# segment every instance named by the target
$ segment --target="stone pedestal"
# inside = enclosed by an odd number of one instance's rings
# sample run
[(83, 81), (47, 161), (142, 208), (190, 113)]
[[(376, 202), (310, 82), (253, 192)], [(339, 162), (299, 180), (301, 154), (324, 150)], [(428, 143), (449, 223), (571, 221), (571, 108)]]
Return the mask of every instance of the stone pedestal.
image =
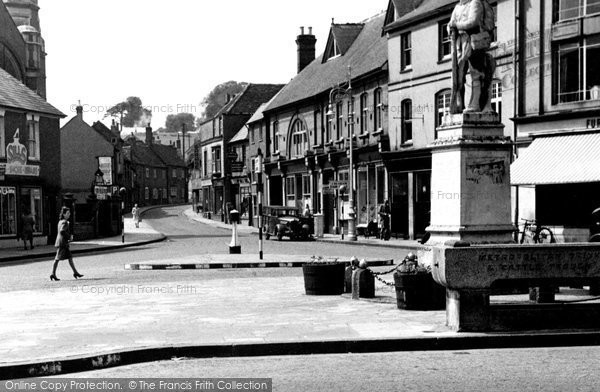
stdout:
[(510, 163), (513, 143), (503, 133), (503, 127), (495, 113), (466, 113), (455, 115), (447, 115), (438, 130), (438, 137), (432, 146), (431, 213), (431, 224), (427, 230), (432, 234), (428, 244), (435, 245), (450, 242), (465, 242), (476, 244), (511, 243), (514, 229), (511, 220)]

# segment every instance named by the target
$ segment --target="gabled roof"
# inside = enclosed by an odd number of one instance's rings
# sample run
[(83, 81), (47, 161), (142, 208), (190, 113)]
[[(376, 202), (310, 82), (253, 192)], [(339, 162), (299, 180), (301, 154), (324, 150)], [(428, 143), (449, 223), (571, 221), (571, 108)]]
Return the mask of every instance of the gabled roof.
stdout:
[(16, 79), (3, 69), (0, 68), (0, 106), (10, 108), (25, 110), (31, 112), (46, 114), (59, 117), (67, 117), (63, 113), (54, 107), (33, 91)]
[(172, 146), (157, 144), (151, 144), (150, 148), (159, 158), (165, 165), (169, 166), (182, 167), (186, 166), (184, 162), (178, 153), (177, 149)]
[(130, 158), (132, 163), (141, 165), (145, 166), (158, 167), (166, 167), (162, 160), (148, 146), (143, 143), (136, 140), (132, 140), (132, 144), (130, 146), (131, 155)]
[(106, 125), (99, 121), (97, 121), (93, 123), (92, 128), (102, 136), (108, 141), (112, 143), (112, 139), (116, 137), (117, 137)]
[(349, 23), (347, 24), (333, 24), (332, 23), (323, 61), (327, 61), (331, 57), (333, 57), (333, 45), (337, 45), (337, 53), (344, 56), (362, 30), (365, 24), (360, 23)]
[(215, 116), (202, 123), (201, 125), (211, 121), (216, 118), (224, 114), (232, 115), (239, 114), (251, 115), (255, 113), (258, 107), (262, 104), (268, 101), (285, 86), (282, 84), (255, 84), (251, 83), (243, 87), (245, 88), (229, 102), (220, 109)]
[[(453, 9), (457, 2), (456, 0), (412, 0), (412, 8), (404, 2), (400, 0), (393, 0), (395, 4), (398, 3), (397, 8), (399, 16), (394, 22), (385, 26), (385, 31), (389, 31), (413, 24), (442, 12), (446, 12)], [(407, 2), (411, 4), (410, 0)]]
[(322, 61), (323, 55), (313, 61), (289, 82), (273, 100), (264, 111), (267, 112), (329, 91), (333, 86), (346, 82), (348, 71), (348, 66), (351, 66), (351, 73), (353, 80), (373, 72), (385, 69), (388, 57), (387, 38), (381, 34), (386, 13), (381, 13), (363, 22), (364, 26), (345, 54), (325, 62)]

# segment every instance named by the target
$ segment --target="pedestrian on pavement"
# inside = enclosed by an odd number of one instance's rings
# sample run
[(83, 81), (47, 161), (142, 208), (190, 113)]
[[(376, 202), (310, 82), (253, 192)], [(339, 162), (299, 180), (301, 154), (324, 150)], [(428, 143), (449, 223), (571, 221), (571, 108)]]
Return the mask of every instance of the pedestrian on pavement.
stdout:
[(60, 260), (68, 259), (70, 266), (73, 271), (73, 275), (75, 279), (83, 277), (83, 275), (79, 274), (75, 267), (69, 245), (69, 243), (73, 238), (69, 228), (70, 209), (67, 207), (62, 207), (59, 217), (58, 229), (58, 233), (55, 244), (57, 251), (53, 265), (52, 275), (50, 275), (50, 281), (57, 281), (61, 280), (56, 277), (56, 271)]
[(380, 235), (380, 239), (386, 240), (386, 241), (390, 239), (390, 213), (391, 213), (389, 204), (389, 200), (385, 200), (384, 204), (380, 206), (379, 213), (381, 225)]
[(136, 228), (139, 228), (140, 212), (137, 204), (135, 204), (131, 211), (132, 213), (134, 223)]
[(22, 218), (22, 239), (24, 243), (24, 250), (27, 250), (27, 242), (31, 243), (30, 244), (30, 249), (34, 249), (33, 242), (33, 237), (34, 227), (36, 222), (34, 216), (30, 212), (26, 210)]

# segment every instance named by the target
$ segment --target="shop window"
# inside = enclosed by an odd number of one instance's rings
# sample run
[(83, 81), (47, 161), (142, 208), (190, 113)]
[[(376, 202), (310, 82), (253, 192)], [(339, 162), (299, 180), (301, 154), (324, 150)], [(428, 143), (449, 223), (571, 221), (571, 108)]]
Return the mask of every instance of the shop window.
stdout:
[(492, 89), (491, 104), (493, 110), (499, 115), (500, 119), (502, 119), (502, 83), (499, 81), (493, 81), (492, 85)]
[(450, 58), (451, 54), (451, 38), (448, 29), (449, 20), (445, 20), (447, 21), (442, 22), (438, 25), (439, 33), (438, 38), (439, 42), (438, 47), (439, 45), (439, 60), (445, 60)]
[(446, 113), (449, 113), (450, 108), (451, 90), (447, 89), (440, 92), (436, 95), (435, 100), (436, 104), (436, 108), (435, 115), (436, 113), (435, 124), (436, 128), (440, 126), (442, 123), (443, 118)]
[(409, 32), (401, 35), (401, 70), (406, 70), (411, 69), (412, 63), (412, 54), (411, 33)]
[(292, 126), (292, 130), (290, 140), (291, 145), (290, 152), (290, 158), (294, 158), (303, 157), (306, 150), (308, 150), (308, 137), (306, 127), (303, 121), (297, 119)]
[(383, 127), (382, 114), (383, 110), (382, 95), (382, 88), (377, 88), (374, 92), (374, 130), (377, 131), (381, 130)]
[(412, 128), (412, 100), (408, 99), (402, 101), (401, 106), (401, 114), (402, 118), (401, 123), (402, 138), (401, 142), (404, 143), (412, 142), (413, 135)]
[(33, 214), (36, 224), (34, 228), (34, 233), (39, 233), (43, 230), (44, 224), (43, 220), (42, 197), (42, 193), (41, 188), (21, 188), (20, 193), (20, 198), (19, 202), (21, 207), (21, 214), (31, 213)]
[(17, 234), (16, 198), (16, 187), (6, 187), (0, 186), (0, 236), (14, 235)]
[(311, 206), (311, 186), (310, 175), (303, 175), (302, 178), (302, 191), (304, 203), (303, 208), (307, 205)]
[(367, 104), (368, 97), (367, 93), (363, 93), (360, 97), (360, 127), (361, 133), (365, 133), (368, 132), (368, 114), (369, 110)]
[(597, 72), (597, 64), (600, 63), (600, 34), (573, 42), (558, 45), (555, 54), (557, 66), (555, 69), (555, 77), (557, 90), (555, 98), (555, 102), (562, 103), (597, 99), (600, 92), (600, 73)]

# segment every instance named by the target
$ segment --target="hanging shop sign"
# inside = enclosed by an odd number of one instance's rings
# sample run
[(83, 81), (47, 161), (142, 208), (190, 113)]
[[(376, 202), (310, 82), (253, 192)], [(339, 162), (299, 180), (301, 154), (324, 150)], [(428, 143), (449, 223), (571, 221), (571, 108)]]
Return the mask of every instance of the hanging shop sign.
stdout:
[(112, 185), (112, 157), (98, 157), (98, 166), (101, 171), (102, 171), (105, 185)]

